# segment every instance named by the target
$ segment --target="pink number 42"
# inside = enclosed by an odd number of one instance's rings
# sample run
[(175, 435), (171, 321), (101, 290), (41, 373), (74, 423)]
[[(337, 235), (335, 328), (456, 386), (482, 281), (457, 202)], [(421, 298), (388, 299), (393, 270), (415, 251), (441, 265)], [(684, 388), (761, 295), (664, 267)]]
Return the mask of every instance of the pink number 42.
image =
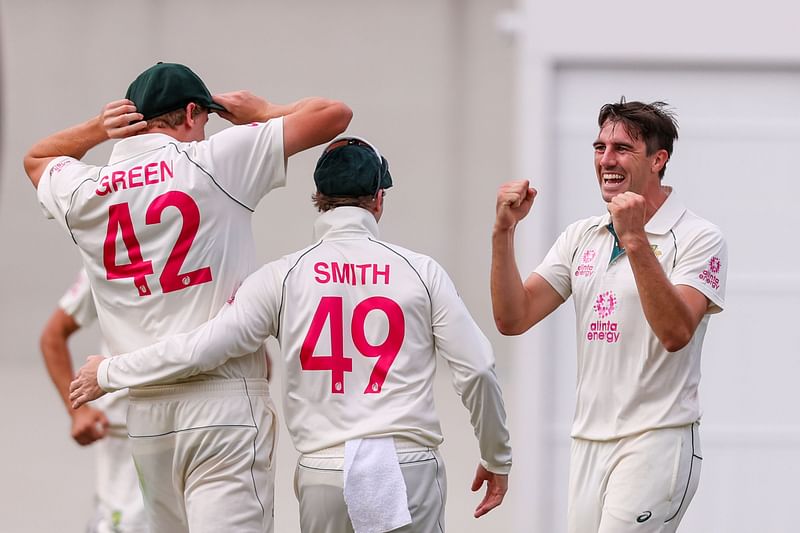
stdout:
[[(164, 293), (174, 292), (191, 286), (213, 281), (210, 266), (187, 272), (180, 272), (198, 230), (200, 219), (200, 211), (192, 197), (182, 191), (171, 191), (156, 197), (148, 207), (145, 216), (145, 224), (150, 225), (160, 223), (163, 211), (169, 207), (177, 208), (183, 221), (180, 233), (159, 277), (159, 282)], [(153, 274), (152, 261), (143, 259), (139, 241), (135, 233), (128, 203), (109, 205), (109, 218), (103, 250), (103, 259), (107, 280), (132, 278), (140, 296), (149, 296), (151, 292), (146, 276)], [(129, 259), (129, 264), (116, 264), (116, 244), (118, 233), (120, 233)]]

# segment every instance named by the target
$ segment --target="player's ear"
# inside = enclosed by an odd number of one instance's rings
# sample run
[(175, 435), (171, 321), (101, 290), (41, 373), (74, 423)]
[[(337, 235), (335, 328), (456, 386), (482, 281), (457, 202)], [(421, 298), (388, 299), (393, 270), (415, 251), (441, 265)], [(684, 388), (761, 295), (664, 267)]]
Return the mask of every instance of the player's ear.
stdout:
[(375, 216), (376, 220), (380, 221), (383, 212), (384, 204), (384, 196), (385, 192), (382, 188), (375, 197), (373, 203), (373, 207), (372, 211)]
[(196, 121), (196, 117), (193, 116), (193, 113), (197, 106), (194, 102), (191, 102), (186, 105), (184, 110), (185, 112), (184, 124), (186, 127), (191, 129)]
[(669, 155), (667, 151), (663, 149), (657, 151), (654, 155), (655, 156), (652, 164), (653, 172), (658, 173), (663, 169), (669, 159)]

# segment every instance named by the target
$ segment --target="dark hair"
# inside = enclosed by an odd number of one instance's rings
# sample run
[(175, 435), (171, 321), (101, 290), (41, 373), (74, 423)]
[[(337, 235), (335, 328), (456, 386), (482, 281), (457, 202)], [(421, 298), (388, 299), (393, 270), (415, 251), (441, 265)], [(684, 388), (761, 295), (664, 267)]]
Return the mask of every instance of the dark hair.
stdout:
[[(645, 143), (648, 156), (662, 149), (666, 150), (669, 158), (672, 154), (674, 141), (678, 139), (678, 125), (674, 112), (669, 109), (667, 103), (660, 101), (645, 103), (637, 101), (626, 102), (624, 95), (618, 103), (611, 103), (603, 105), (600, 110), (598, 118), (598, 124), (601, 128), (608, 121), (621, 123), (631, 137), (637, 140), (642, 139)], [(663, 177), (666, 167), (666, 162), (660, 171), (658, 176)]]
[[(377, 196), (370, 195), (366, 196), (346, 197), (335, 197), (325, 195), (317, 191), (312, 196), (312, 202), (319, 212), (325, 212), (340, 207), (350, 206), (363, 208), (369, 210), (373, 207)], [(383, 193), (385, 197), (385, 191)]]

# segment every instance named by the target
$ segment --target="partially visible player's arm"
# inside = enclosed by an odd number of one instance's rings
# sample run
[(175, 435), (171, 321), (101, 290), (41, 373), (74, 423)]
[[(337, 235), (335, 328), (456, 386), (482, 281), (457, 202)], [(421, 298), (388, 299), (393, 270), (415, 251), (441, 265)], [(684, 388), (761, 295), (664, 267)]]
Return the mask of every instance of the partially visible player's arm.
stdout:
[(494, 355), (490, 343), (474, 321), (446, 273), (438, 265), (432, 270), (430, 290), (433, 312), (433, 332), (437, 351), (447, 362), (453, 374), (453, 386), (470, 414), (470, 420), (479, 443), (481, 461), (472, 488), (477, 491), (483, 483), (487, 482), (487, 493), (475, 512), (475, 516), (479, 517), (501, 504), (507, 488), (507, 476), (511, 466), (511, 450), (506, 420), (506, 413), (500, 387), (494, 369)]
[(71, 435), (74, 440), (82, 445), (87, 445), (105, 436), (109, 422), (103, 412), (86, 405), (78, 409), (72, 409), (69, 397), (69, 386), (74, 374), (68, 344), (69, 337), (81, 327), (74, 318), (58, 307), (51, 315), (42, 332), (40, 339), (40, 346), (48, 373), (60, 396), (72, 420)]
[(274, 271), (267, 265), (248, 277), (237, 292), (233, 302), (225, 305), (213, 319), (190, 332), (170, 337), (160, 342), (138, 350), (109, 358), (90, 357), (71, 384), (69, 398), (73, 406), (78, 406), (97, 397), (103, 391), (108, 392), (129, 387), (171, 382), (208, 371), (221, 365), (231, 358), (253, 353), (260, 348), (269, 336), (275, 333), (280, 295), (280, 285), (272, 282)]
[(346, 129), (352, 117), (352, 110), (344, 102), (317, 97), (308, 97), (286, 105), (274, 104), (247, 91), (234, 92), (215, 95), (214, 100), (225, 107), (229, 112), (219, 112), (219, 115), (235, 124), (245, 124), (251, 122), (265, 122), (271, 119), (283, 117), (284, 153), (286, 158), (306, 149), (329, 141)]
[(537, 191), (530, 187), (528, 179), (502, 184), (498, 191), (496, 207), (496, 218), (492, 238), (491, 293), (494, 318), (498, 330), (505, 335), (515, 335), (524, 333), (562, 304), (564, 300), (554, 288), (538, 274), (531, 274), (523, 283), (515, 258), (514, 240), (516, 226), (530, 212)]
[(55, 133), (42, 139), (32, 146), (24, 158), (24, 164), (25, 170), (33, 185), (37, 188), (42, 175), (49, 163), (55, 158), (65, 156), (80, 159), (91, 149), (108, 139), (112, 130), (116, 139), (130, 135), (146, 126), (146, 122), (141, 122), (128, 126), (124, 125), (132, 120), (140, 120), (143, 115), (130, 110), (131, 104), (129, 100), (118, 100), (105, 105), (99, 116), (90, 119), (85, 122)]

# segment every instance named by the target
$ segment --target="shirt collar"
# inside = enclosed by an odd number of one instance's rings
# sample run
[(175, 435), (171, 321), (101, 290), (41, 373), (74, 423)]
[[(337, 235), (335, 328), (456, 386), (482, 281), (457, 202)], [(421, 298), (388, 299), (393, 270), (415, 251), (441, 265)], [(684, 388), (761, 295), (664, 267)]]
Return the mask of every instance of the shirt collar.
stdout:
[(351, 206), (343, 206), (320, 214), (314, 224), (314, 238), (318, 240), (340, 236), (359, 234), (365, 237), (379, 238), (378, 224), (373, 214), (365, 209)]
[(664, 202), (645, 225), (645, 231), (650, 234), (663, 235), (670, 231), (687, 210), (686, 206), (681, 201), (671, 187), (667, 187), (668, 193), (667, 199)]
[(160, 133), (147, 133), (138, 135), (121, 140), (114, 145), (109, 162), (111, 164), (115, 164), (144, 152), (161, 148), (170, 143), (177, 144), (178, 140), (168, 135)]

